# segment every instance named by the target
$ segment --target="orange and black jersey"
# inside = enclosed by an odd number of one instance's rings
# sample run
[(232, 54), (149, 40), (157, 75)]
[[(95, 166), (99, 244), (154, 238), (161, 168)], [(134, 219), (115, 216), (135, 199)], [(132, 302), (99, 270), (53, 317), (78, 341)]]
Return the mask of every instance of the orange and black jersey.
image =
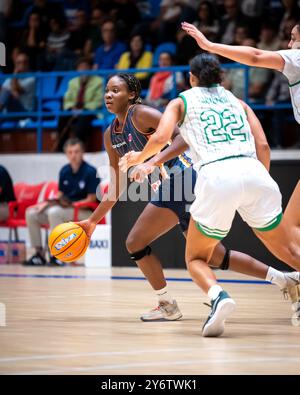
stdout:
[[(117, 153), (121, 157), (127, 153), (131, 151), (142, 151), (147, 143), (149, 138), (156, 130), (151, 130), (147, 133), (142, 132), (138, 130), (134, 124), (132, 119), (135, 105), (133, 105), (128, 109), (122, 130), (119, 133), (116, 129), (117, 118), (113, 121), (110, 127), (110, 132), (112, 147)], [(191, 160), (184, 154), (179, 156), (164, 163), (170, 170), (174, 166), (178, 166), (182, 168), (182, 170), (192, 165)], [(167, 145), (164, 149), (168, 147)]]

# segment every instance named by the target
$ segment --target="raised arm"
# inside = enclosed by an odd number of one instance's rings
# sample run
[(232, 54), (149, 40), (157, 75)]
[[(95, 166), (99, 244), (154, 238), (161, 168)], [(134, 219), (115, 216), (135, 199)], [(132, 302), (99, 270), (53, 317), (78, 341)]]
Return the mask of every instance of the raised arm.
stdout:
[(182, 25), (183, 30), (186, 30), (187, 34), (194, 38), (198, 44), (200, 48), (207, 51), (227, 58), (237, 62), (251, 66), (267, 68), (282, 71), (284, 67), (285, 62), (281, 55), (276, 52), (263, 50), (247, 46), (236, 46), (214, 43), (208, 40), (194, 25), (184, 22)]
[(245, 102), (241, 101), (242, 104), (247, 114), (247, 118), (253, 135), (255, 140), (256, 151), (258, 160), (265, 166), (269, 172), (270, 166), (270, 148), (268, 142), (261, 124), (254, 112)]

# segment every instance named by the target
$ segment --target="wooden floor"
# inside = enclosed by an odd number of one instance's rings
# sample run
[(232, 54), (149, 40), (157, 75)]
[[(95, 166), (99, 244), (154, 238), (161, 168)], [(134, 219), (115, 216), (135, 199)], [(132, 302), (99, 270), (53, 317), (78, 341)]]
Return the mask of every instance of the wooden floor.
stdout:
[[(25, 268), (13, 265), (8, 266), (0, 265), (0, 302), (6, 306), (6, 326), (0, 327), (0, 374), (276, 374), (299, 374), (300, 352), (300, 327), (291, 326), (291, 306), (283, 298), (276, 285), (225, 282), (223, 286), (237, 302), (237, 310), (228, 322), (225, 333), (221, 338), (201, 338), (201, 326), (209, 311), (203, 303), (208, 301), (192, 282), (186, 281), (189, 277), (185, 271), (165, 271), (168, 277), (179, 278), (183, 281), (169, 281), (169, 288), (177, 300), (184, 315), (183, 320), (175, 322), (144, 323), (139, 320), (139, 314), (155, 306), (156, 299), (145, 280), (127, 279), (122, 277), (140, 277), (140, 272), (134, 269), (36, 268)], [(237, 276), (232, 273), (218, 272), (220, 279), (251, 279), (246, 277)], [(112, 279), (111, 275), (121, 277)]]

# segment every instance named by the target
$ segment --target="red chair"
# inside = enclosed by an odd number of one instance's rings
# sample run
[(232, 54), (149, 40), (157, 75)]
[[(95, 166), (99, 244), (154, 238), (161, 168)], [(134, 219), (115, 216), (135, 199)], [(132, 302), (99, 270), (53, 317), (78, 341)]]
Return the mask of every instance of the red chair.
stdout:
[(45, 183), (41, 183), (36, 185), (32, 185), (24, 183), (18, 183), (14, 185), (16, 200), (17, 201), (9, 202), (9, 216), (5, 224), (5, 226), (9, 228), (9, 244), (12, 240), (12, 232), (14, 229), (15, 235), (15, 239), (18, 240), (18, 234), (17, 229), (20, 227), (26, 227), (25, 211), (29, 207), (37, 203), (40, 193)]
[(41, 193), (39, 197), (39, 201), (45, 201), (51, 199), (55, 199), (57, 198), (58, 190), (58, 182), (54, 181), (49, 181), (51, 182), (47, 182), (41, 192)]
[[(93, 210), (95, 210), (97, 207), (99, 203), (97, 202), (83, 203), (77, 202), (79, 203), (75, 202), (73, 203), (74, 209), (74, 222), (78, 222), (79, 210), (85, 208), (83, 209), (89, 208)], [(108, 192), (109, 183), (105, 182), (100, 184), (101, 192), (102, 196)], [(104, 216), (99, 222), (99, 224), (106, 224), (106, 219)]]

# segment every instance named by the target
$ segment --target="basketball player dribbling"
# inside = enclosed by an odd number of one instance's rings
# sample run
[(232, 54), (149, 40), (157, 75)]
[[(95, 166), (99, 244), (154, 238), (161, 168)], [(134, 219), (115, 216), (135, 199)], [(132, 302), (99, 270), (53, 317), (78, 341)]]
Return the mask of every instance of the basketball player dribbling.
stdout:
[[(190, 189), (192, 190), (195, 183), (195, 173), (188, 158), (184, 155), (179, 155), (188, 147), (178, 132), (178, 128), (174, 125), (171, 138), (173, 141), (171, 145), (167, 144), (161, 152), (147, 162), (147, 173), (151, 173), (154, 167), (164, 164), (164, 168), (169, 172), (176, 168), (169, 180), (162, 181), (157, 193), (141, 214), (127, 237), (126, 244), (131, 259), (135, 261), (151, 285), (158, 297), (159, 307), (140, 316), (143, 321), (172, 320), (180, 319), (182, 315), (175, 301), (168, 290), (161, 263), (158, 258), (152, 251), (149, 244), (174, 227), (179, 223), (182, 231), (186, 233), (191, 215), (186, 210), (186, 206), (192, 203), (185, 200), (175, 202), (174, 195), (174, 184), (184, 184), (184, 175), (188, 172), (190, 177), (185, 177), (191, 181)], [(132, 150), (142, 150), (147, 143), (149, 136), (154, 133), (160, 121), (162, 114), (153, 108), (139, 104), (140, 85), (135, 76), (127, 74), (117, 74), (108, 80), (105, 95), (106, 108), (117, 117), (104, 133), (105, 146), (113, 173), (111, 179), (110, 189), (95, 211), (87, 220), (79, 222), (90, 237), (99, 221), (115, 204), (125, 188), (124, 174), (119, 171), (119, 159)], [(269, 267), (249, 256), (238, 252), (228, 250), (220, 243), (208, 263), (213, 267), (233, 270), (271, 281), (278, 285), (280, 289), (289, 294), (292, 302), (297, 302), (298, 296), (299, 273), (286, 274)], [(269, 160), (261, 146), (265, 147), (265, 137), (255, 115), (251, 120), (256, 138), (258, 154), (267, 167)], [(164, 201), (165, 190), (171, 192), (170, 199)]]
[(180, 124), (180, 133), (191, 149), (194, 167), (198, 174), (195, 189), (195, 199), (190, 209), (191, 215), (187, 237), (186, 250), (186, 262), (191, 275), (196, 284), (206, 293), (211, 301), (211, 312), (202, 329), (202, 336), (219, 336), (223, 333), (225, 319), (235, 310), (235, 302), (217, 283), (216, 277), (208, 264), (215, 249), (229, 232), (237, 210), (243, 219), (274, 256), (298, 270), (300, 269), (300, 244), (294, 236), (288, 221), (282, 215), (281, 196), (278, 186), (261, 162), (257, 158), (254, 139), (251, 129), (248, 110), (232, 93), (221, 86), (222, 74), (220, 63), (214, 55), (202, 54), (192, 59), (190, 66), (190, 83), (192, 88), (182, 93), (168, 104), (155, 133), (150, 138), (142, 152), (132, 152), (125, 155), (120, 161), (120, 169), (125, 172), (130, 167), (141, 163), (161, 150), (172, 134), (175, 125)]

